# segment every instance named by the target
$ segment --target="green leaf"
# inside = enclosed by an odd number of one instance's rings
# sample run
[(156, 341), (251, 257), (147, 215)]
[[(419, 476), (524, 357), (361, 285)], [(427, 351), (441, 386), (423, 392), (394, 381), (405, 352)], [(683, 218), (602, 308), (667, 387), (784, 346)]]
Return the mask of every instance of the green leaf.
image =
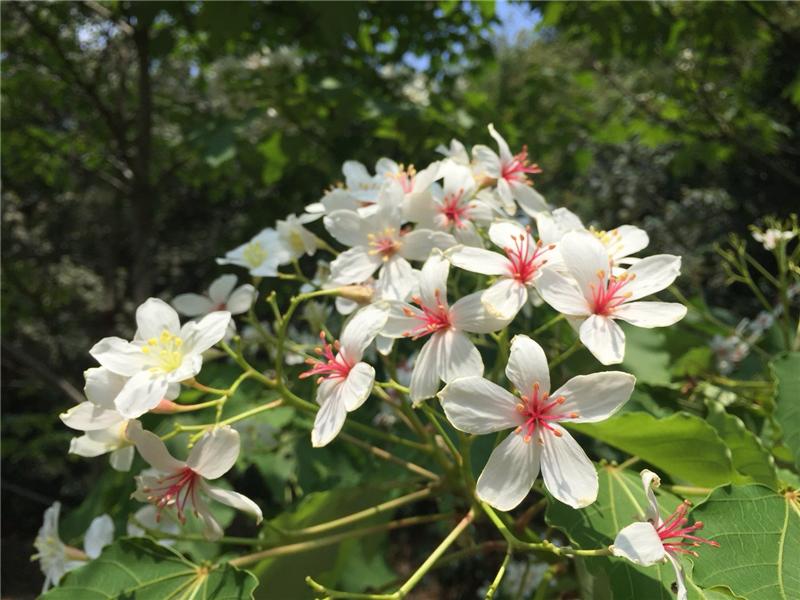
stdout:
[(570, 424), (569, 428), (598, 439), (610, 445), (637, 456), (674, 478), (686, 481), (698, 486), (713, 487), (740, 480), (740, 476), (733, 468), (730, 451), (725, 445), (713, 427), (697, 417), (686, 413), (676, 413), (667, 418), (658, 419), (648, 413), (632, 412), (622, 414), (599, 423), (585, 424)]
[(776, 409), (775, 416), (783, 431), (784, 444), (790, 449), (794, 457), (795, 463), (800, 468), (800, 353), (794, 352), (786, 355), (771, 362), (771, 370), (777, 386), (776, 399)]
[(703, 587), (727, 587), (735, 594), (751, 600), (786, 600), (800, 598), (800, 507), (796, 492), (781, 495), (761, 485), (728, 486), (715, 490), (706, 501), (692, 512), (695, 519), (704, 521), (704, 535), (719, 543), (721, 547), (704, 550), (694, 561), (694, 582)]
[(288, 163), (288, 158), (283, 151), (281, 146), (282, 136), (282, 132), (275, 132), (265, 141), (257, 146), (259, 152), (263, 157), (265, 161), (261, 174), (263, 184), (271, 184), (276, 182), (283, 176), (284, 168)]
[(737, 417), (727, 413), (721, 404), (706, 397), (706, 404), (709, 410), (706, 420), (717, 432), (731, 452), (734, 469), (743, 475), (751, 478), (753, 482), (764, 484), (777, 490), (777, 477), (773, 459), (755, 435), (747, 429), (743, 422)]
[(671, 356), (666, 348), (666, 332), (655, 329), (645, 329), (626, 325), (624, 329), (626, 338), (626, 348), (625, 357), (622, 365), (624, 370), (629, 372), (636, 376), (638, 381), (654, 385), (666, 385), (671, 382), (670, 371)]
[[(549, 502), (546, 513), (547, 523), (562, 530), (573, 543), (583, 548), (597, 548), (611, 545), (618, 532), (626, 526), (643, 517), (646, 500), (640, 476), (636, 473), (608, 465), (598, 467), (599, 489), (597, 501), (588, 507), (578, 510), (556, 501)], [(611, 557), (587, 559), (584, 564), (592, 578), (592, 584), (597, 598), (612, 598), (618, 600), (640, 599), (655, 600), (675, 600), (670, 588), (675, 580), (674, 570), (669, 563), (645, 567), (637, 566), (623, 559)], [(660, 489), (658, 493), (660, 507), (665, 518), (681, 501), (678, 497)]]
[(251, 573), (226, 565), (217, 566), (193, 563), (174, 550), (158, 545), (148, 538), (122, 538), (104, 549), (101, 556), (65, 576), (60, 585), (42, 596), (43, 600), (100, 600), (107, 599), (146, 600), (158, 598), (166, 598), (202, 600), (227, 600), (252, 598), (258, 581)]

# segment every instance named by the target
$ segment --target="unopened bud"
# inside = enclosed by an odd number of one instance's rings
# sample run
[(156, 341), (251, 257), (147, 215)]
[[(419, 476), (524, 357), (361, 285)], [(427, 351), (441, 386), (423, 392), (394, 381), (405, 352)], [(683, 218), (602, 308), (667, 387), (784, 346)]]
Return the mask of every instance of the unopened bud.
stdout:
[(148, 412), (155, 414), (172, 414), (186, 411), (186, 405), (181, 405), (165, 398), (162, 398), (156, 406)]
[(371, 302), (374, 293), (371, 287), (363, 285), (350, 285), (339, 288), (339, 295), (344, 298), (354, 301), (361, 304), (365, 304)]

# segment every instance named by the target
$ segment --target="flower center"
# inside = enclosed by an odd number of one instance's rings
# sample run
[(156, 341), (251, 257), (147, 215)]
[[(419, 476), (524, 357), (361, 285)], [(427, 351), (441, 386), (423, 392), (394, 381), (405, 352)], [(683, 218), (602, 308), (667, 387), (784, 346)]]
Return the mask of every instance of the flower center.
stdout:
[(266, 249), (262, 246), (260, 242), (253, 241), (247, 245), (243, 252), (243, 257), (249, 266), (254, 268), (262, 264), (266, 259), (268, 255)]
[(162, 510), (168, 506), (175, 505), (178, 517), (182, 524), (185, 520), (184, 510), (187, 502), (190, 498), (192, 506), (196, 506), (196, 497), (200, 475), (187, 466), (172, 474), (158, 479), (156, 483), (157, 487), (145, 487), (141, 489), (147, 494), (147, 501), (154, 504), (158, 508), (156, 520), (160, 520)]
[[(324, 331), (319, 333), (323, 346), (315, 348), (315, 352), (321, 356), (324, 360), (311, 358), (307, 358), (305, 362), (312, 367), (309, 370), (300, 374), (298, 378), (303, 379), (316, 375), (320, 375), (316, 382), (319, 383), (324, 379), (346, 379), (353, 365), (346, 360), (340, 351), (340, 343), (337, 339), (333, 345), (327, 343)], [(334, 356), (334, 350), (338, 351)]]
[(554, 243), (544, 247), (541, 240), (534, 243), (532, 236), (528, 233), (517, 236), (512, 236), (513, 247), (505, 247), (504, 251), (511, 264), (510, 267), (510, 273), (513, 278), (524, 284), (528, 284), (532, 282), (534, 276), (543, 265), (547, 263), (547, 260), (541, 257), (544, 253), (555, 248)]
[(548, 393), (542, 393), (538, 381), (533, 386), (530, 396), (521, 396), (522, 402), (516, 406), (517, 411), (521, 414), (525, 422), (516, 429), (516, 433), (523, 433), (525, 443), (529, 443), (538, 429), (540, 435), (537, 442), (542, 443), (541, 433), (545, 430), (549, 431), (558, 438), (563, 434), (551, 426), (550, 421), (555, 422), (569, 418), (574, 418), (578, 417), (578, 412), (562, 413), (555, 410), (567, 400), (563, 395), (551, 400)]
[(469, 220), (469, 212), (470, 208), (469, 204), (461, 204), (463, 193), (463, 189), (459, 189), (457, 192), (447, 195), (439, 207), (439, 212), (445, 217), (445, 226), (453, 226), (459, 229), (463, 228)]
[(515, 181), (524, 183), (530, 185), (531, 183), (527, 178), (526, 174), (537, 174), (542, 172), (541, 168), (536, 164), (529, 164), (528, 157), (527, 146), (523, 146), (522, 151), (512, 157), (510, 161), (502, 165), (502, 169), (501, 178), (511, 181)]
[(296, 230), (292, 230), (288, 237), (288, 241), (291, 248), (293, 250), (296, 252), (305, 252), (305, 245), (302, 237), (300, 233)]
[(697, 557), (698, 553), (690, 548), (698, 547), (703, 544), (707, 544), (713, 547), (718, 547), (720, 543), (692, 535), (696, 531), (702, 529), (703, 524), (700, 520), (692, 525), (686, 526), (688, 519), (685, 515), (690, 505), (689, 501), (684, 501), (656, 530), (666, 551), (677, 553), (690, 554)]
[(435, 294), (436, 305), (432, 306), (427, 306), (419, 296), (413, 296), (410, 301), (417, 305), (422, 312), (422, 315), (417, 313), (408, 308), (404, 309), (405, 316), (416, 318), (420, 323), (410, 330), (403, 333), (404, 337), (410, 337), (415, 340), (438, 331), (449, 329), (452, 325), (450, 311), (443, 299), (440, 290), (436, 289)]
[(623, 303), (631, 297), (632, 293), (623, 291), (623, 287), (635, 279), (635, 274), (624, 273), (618, 276), (611, 275), (606, 282), (604, 270), (600, 270), (597, 274), (599, 280), (599, 284), (590, 284), (592, 295), (592, 309), (594, 314), (607, 316), (613, 313), (614, 309)]
[(388, 178), (393, 179), (400, 183), (402, 189), (405, 194), (411, 193), (413, 190), (413, 186), (416, 173), (416, 170), (413, 165), (410, 165), (406, 168), (401, 164), (398, 171), (385, 174)]
[(399, 251), (402, 245), (396, 229), (392, 227), (388, 227), (378, 234), (368, 234), (369, 255), (379, 255), (384, 261), (388, 261), (391, 257)]
[(154, 363), (150, 370), (154, 372), (170, 372), (175, 370), (182, 364), (183, 358), (183, 354), (182, 350), (183, 340), (179, 337), (164, 329), (158, 338), (150, 338), (145, 345), (141, 348), (142, 352), (150, 357)]

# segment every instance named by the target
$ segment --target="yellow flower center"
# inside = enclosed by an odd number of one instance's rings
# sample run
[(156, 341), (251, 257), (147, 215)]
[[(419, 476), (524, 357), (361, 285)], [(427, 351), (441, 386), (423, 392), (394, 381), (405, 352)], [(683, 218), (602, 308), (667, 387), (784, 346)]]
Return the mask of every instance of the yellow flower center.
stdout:
[(142, 347), (142, 352), (146, 354), (152, 358), (154, 365), (149, 369), (153, 372), (170, 372), (175, 370), (182, 364), (183, 356), (182, 348), (183, 340), (179, 337), (174, 335), (165, 329), (158, 338), (151, 338), (147, 341), (147, 345)]
[(267, 258), (268, 254), (265, 248), (258, 242), (253, 241), (244, 250), (243, 257), (250, 267), (256, 267), (262, 264)]
[(289, 243), (292, 249), (296, 252), (305, 252), (305, 245), (302, 237), (298, 231), (292, 230), (289, 236)]

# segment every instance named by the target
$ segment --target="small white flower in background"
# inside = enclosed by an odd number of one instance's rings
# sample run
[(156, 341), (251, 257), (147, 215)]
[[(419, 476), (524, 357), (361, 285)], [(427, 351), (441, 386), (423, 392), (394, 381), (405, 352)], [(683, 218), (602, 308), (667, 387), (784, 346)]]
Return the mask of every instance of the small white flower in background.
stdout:
[(475, 145), (472, 150), (477, 172), (495, 181), (496, 191), (507, 213), (513, 215), (516, 211), (515, 201), (526, 213), (532, 216), (549, 209), (545, 200), (532, 186), (532, 181), (528, 179), (528, 175), (541, 173), (539, 166), (535, 164), (530, 164), (527, 157), (527, 148), (523, 147), (522, 151), (515, 155), (511, 154), (508, 144), (490, 123), (488, 127), (490, 135), (494, 138), (498, 146), (499, 154), (484, 145)]
[(246, 313), (251, 307), (256, 295), (256, 289), (250, 284), (246, 284), (236, 287), (237, 277), (231, 274), (227, 274), (219, 277), (213, 281), (205, 294), (186, 293), (176, 296), (171, 303), (177, 312), (188, 317), (200, 317), (215, 311), (227, 311), (233, 315)]
[(488, 234), (493, 243), (502, 249), (506, 256), (480, 248), (456, 247), (445, 253), (452, 264), (466, 270), (496, 277), (496, 282), (483, 293), (481, 301), (489, 312), (503, 319), (513, 319), (528, 300), (528, 289), (533, 287), (541, 272), (541, 268), (546, 264), (560, 264), (560, 258), (553, 245), (544, 245), (531, 236), (529, 228), (524, 228), (519, 223), (502, 221), (491, 224)]
[(623, 225), (607, 231), (585, 227), (577, 215), (565, 208), (558, 208), (549, 213), (540, 213), (536, 215), (537, 228), (541, 239), (546, 243), (554, 243), (560, 241), (569, 231), (588, 231), (594, 234), (606, 248), (609, 255), (615, 265), (632, 263), (638, 260), (631, 256), (647, 247), (649, 243), (649, 236), (645, 231), (637, 227), (629, 225)]
[(456, 429), (473, 434), (489, 434), (513, 428), (513, 432), (493, 451), (477, 482), (476, 493), (483, 500), (500, 510), (507, 511), (519, 505), (529, 492), (539, 474), (540, 468), (546, 488), (558, 500), (575, 508), (582, 508), (594, 502), (598, 492), (598, 480), (595, 468), (580, 446), (560, 423), (598, 422), (609, 418), (628, 400), (634, 388), (635, 378), (627, 373), (610, 371), (574, 377), (550, 395), (550, 377), (546, 357), (541, 347), (527, 336), (517, 335), (512, 342), (505, 374), (519, 392), (516, 396), (494, 383), (478, 376), (460, 378), (448, 384), (439, 394), (442, 406), (448, 419)]
[(441, 154), (447, 158), (458, 164), (466, 166), (470, 166), (470, 160), (469, 155), (463, 143), (455, 139), (451, 139), (449, 147), (441, 144), (436, 147), (435, 151)]
[(318, 237), (303, 226), (308, 223), (318, 218), (308, 214), (300, 215), (299, 217), (294, 214), (289, 214), (285, 220), (278, 220), (276, 223), (276, 228), (282, 243), (292, 257), (292, 258), (297, 259), (306, 254), (313, 256), (317, 250), (318, 244)]
[(334, 343), (333, 347), (325, 341), (324, 334), (321, 334), (323, 347), (316, 349), (322, 359), (309, 359), (305, 361), (312, 367), (300, 375), (300, 379), (316, 376), (318, 385), (316, 400), (320, 407), (317, 413), (311, 436), (313, 447), (322, 447), (331, 442), (341, 430), (348, 412), (354, 411), (365, 402), (372, 390), (376, 373), (372, 366), (362, 361), (363, 353), (383, 327), (387, 318), (386, 311), (375, 306), (368, 306), (356, 313), (343, 329), (340, 340)]
[(688, 554), (697, 557), (698, 553), (692, 549), (707, 544), (713, 547), (720, 547), (718, 542), (698, 537), (693, 533), (703, 527), (703, 523), (699, 521), (689, 526), (686, 514), (690, 505), (686, 500), (666, 520), (662, 519), (653, 489), (660, 486), (660, 478), (654, 473), (646, 469), (641, 472), (642, 481), (648, 501), (648, 506), (642, 521), (630, 525), (622, 529), (616, 537), (611, 549), (613, 555), (627, 559), (638, 565), (648, 566), (669, 560), (675, 570), (677, 581), (677, 600), (684, 600), (688, 599), (683, 569), (678, 558), (678, 554)]
[(282, 241), (281, 237), (275, 229), (265, 228), (248, 242), (226, 253), (225, 257), (216, 259), (218, 265), (234, 265), (247, 268), (253, 277), (277, 277), (278, 266), (292, 261), (292, 256), (288, 249)]
[(57, 585), (65, 573), (81, 566), (91, 559), (97, 558), (104, 547), (113, 541), (114, 531), (113, 520), (106, 514), (94, 518), (84, 536), (84, 551), (66, 545), (61, 541), (58, 530), (59, 526), (60, 503), (56, 502), (45, 511), (43, 524), (40, 529), (34, 542), (37, 553), (31, 559), (39, 561), (41, 569), (45, 577), (42, 594), (52, 586)]
[[(128, 522), (126, 530), (128, 536), (135, 537), (144, 537), (148, 535), (142, 526), (150, 530), (155, 530), (168, 535), (178, 535), (180, 531), (180, 527), (176, 517), (171, 513), (162, 510), (159, 515), (159, 509), (153, 505), (147, 505), (142, 507), (134, 513), (132, 520)], [(165, 538), (161, 538), (155, 541), (160, 545), (165, 546), (171, 546), (175, 544), (175, 539)], [(163, 518), (166, 513), (168, 518)]]
[(337, 285), (355, 284), (368, 280), (375, 272), (379, 272), (376, 287), (382, 297), (402, 298), (407, 296), (416, 283), (409, 260), (425, 260), (433, 247), (446, 248), (455, 244), (455, 240), (450, 234), (423, 229), (418, 229), (408, 232), (402, 230), (401, 204), (402, 192), (395, 184), (384, 189), (374, 214), (364, 218), (354, 211), (342, 210), (334, 211), (325, 217), (324, 224), (329, 233), (341, 243), (352, 247), (338, 256), (331, 264), (331, 283)]
[(137, 477), (137, 489), (132, 496), (138, 500), (153, 504), (159, 509), (174, 507), (179, 521), (185, 522), (185, 512), (187, 505), (204, 524), (204, 535), (211, 540), (220, 538), (224, 532), (206, 504), (204, 496), (242, 511), (254, 517), (259, 524), (262, 519), (261, 510), (252, 500), (236, 492), (210, 486), (207, 482), (219, 478), (232, 468), (239, 454), (240, 440), (238, 432), (229, 427), (221, 427), (205, 434), (191, 450), (186, 462), (177, 460), (170, 455), (163, 441), (151, 432), (143, 430), (138, 422), (131, 422), (127, 436), (134, 442), (139, 453), (156, 471), (156, 475), (143, 474)]
[(407, 203), (406, 215), (409, 220), (417, 223), (422, 227), (450, 233), (461, 243), (471, 246), (483, 247), (483, 243), (476, 227), (488, 225), (493, 218), (493, 207), (475, 196), (476, 184), (470, 169), (446, 160), (438, 170), (443, 177), (443, 185), (433, 185), (429, 194), (418, 194), (410, 198)]
[(190, 320), (181, 327), (177, 311), (160, 299), (150, 298), (136, 309), (137, 330), (134, 340), (129, 342), (117, 337), (108, 337), (100, 341), (90, 350), (90, 354), (104, 367), (113, 373), (130, 378), (125, 383), (114, 401), (117, 410), (127, 418), (133, 419), (155, 408), (171, 389), (182, 381), (192, 378), (202, 369), (202, 353), (221, 341), (225, 335), (231, 316), (227, 311), (212, 312), (196, 322)]
[(639, 299), (662, 290), (671, 285), (680, 272), (681, 257), (671, 255), (655, 255), (639, 260), (627, 270), (612, 274), (612, 265), (606, 248), (593, 234), (586, 232), (569, 232), (559, 242), (559, 252), (572, 279), (545, 267), (537, 283), (537, 289), (548, 304), (561, 313), (566, 315), (579, 331), (581, 341), (604, 366), (623, 361), (625, 346), (625, 334), (614, 319), (622, 319), (637, 327), (652, 328), (672, 325), (685, 316), (687, 308), (681, 304), (651, 301), (643, 302)]
[(725, 337), (715, 334), (708, 344), (715, 356), (717, 369), (721, 374), (726, 375), (732, 372), (736, 365), (749, 354), (750, 346), (738, 336), (731, 336)]
[(435, 250), (424, 264), (420, 277), (420, 294), (411, 299), (414, 305), (402, 302), (392, 301), (386, 303), (390, 310), (388, 320), (382, 332), (384, 336), (397, 338), (406, 337), (416, 340), (430, 335), (415, 361), (410, 384), (410, 398), (415, 403), (433, 396), (438, 389), (440, 380), (448, 382), (458, 377), (483, 373), (484, 366), (480, 353), (466, 333), (489, 333), (504, 328), (509, 320), (499, 319), (488, 312), (481, 302), (482, 290), (462, 297), (450, 307), (447, 300), (447, 283), (449, 263), (441, 251)]
[(796, 233), (792, 231), (782, 231), (778, 229), (770, 228), (765, 231), (755, 230), (752, 233), (753, 238), (764, 246), (766, 250), (774, 250), (781, 241), (788, 241), (795, 237)]

